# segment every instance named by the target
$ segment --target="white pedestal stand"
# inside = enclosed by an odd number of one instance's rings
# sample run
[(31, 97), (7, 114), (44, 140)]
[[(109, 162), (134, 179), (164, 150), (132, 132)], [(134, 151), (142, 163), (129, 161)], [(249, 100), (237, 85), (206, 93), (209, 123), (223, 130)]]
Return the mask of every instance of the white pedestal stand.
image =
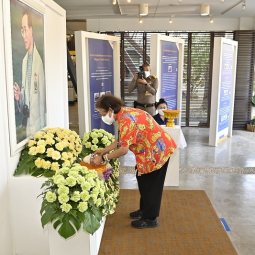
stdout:
[(163, 129), (172, 137), (175, 142), (177, 146), (177, 148), (172, 156), (171, 156), (166, 175), (164, 186), (179, 186), (179, 151), (180, 147), (182, 149), (186, 147), (187, 145), (181, 129), (180, 126), (170, 127), (163, 126)]
[(67, 239), (67, 240), (60, 236), (56, 230), (54, 229), (52, 224), (49, 224), (48, 228), (49, 232), (49, 239), (50, 255), (72, 255), (70, 254), (77, 255), (97, 255), (99, 251), (101, 241), (103, 233), (105, 222), (105, 218), (103, 218), (103, 221), (100, 227), (93, 236), (87, 233), (82, 229), (81, 229), (73, 236)]
[[(97, 255), (100, 245), (105, 223), (105, 218), (104, 218), (101, 226), (93, 236), (87, 233), (82, 229), (74, 236), (67, 239), (62, 238), (50, 223), (43, 228), (42, 229), (40, 212), (42, 199), (36, 197), (42, 193), (41, 186), (48, 179), (44, 178), (37, 178), (26, 175), (22, 175), (22, 176), (10, 178), (10, 200), (13, 235), (14, 238), (15, 254), (22, 255)], [(99, 178), (103, 178), (100, 174)]]

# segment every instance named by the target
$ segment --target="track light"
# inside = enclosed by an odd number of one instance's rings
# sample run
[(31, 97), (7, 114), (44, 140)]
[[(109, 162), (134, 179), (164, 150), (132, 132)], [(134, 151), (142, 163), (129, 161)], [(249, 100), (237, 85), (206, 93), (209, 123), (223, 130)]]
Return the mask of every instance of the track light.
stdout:
[(143, 22), (142, 17), (139, 18), (139, 23), (142, 24)]
[(246, 9), (246, 5), (245, 0), (242, 2), (242, 10), (245, 10)]
[(113, 0), (113, 5), (116, 5), (117, 4), (117, 0)]
[(170, 22), (172, 25), (173, 22), (171, 17), (169, 20), (169, 24)]
[(213, 18), (210, 18), (210, 23), (213, 23), (214, 22)]
[(200, 7), (200, 15), (203, 16), (208, 16), (210, 13), (210, 5), (206, 4), (201, 4)]
[(140, 4), (139, 9), (139, 15), (144, 16), (148, 15), (148, 4)]

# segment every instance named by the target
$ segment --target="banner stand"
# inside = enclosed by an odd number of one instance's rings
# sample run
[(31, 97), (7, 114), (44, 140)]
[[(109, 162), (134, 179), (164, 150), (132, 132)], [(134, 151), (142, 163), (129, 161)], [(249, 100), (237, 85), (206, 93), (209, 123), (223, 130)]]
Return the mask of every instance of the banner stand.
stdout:
[(236, 73), (237, 58), (238, 42), (229, 39), (221, 38), (215, 38), (214, 41), (213, 71), (212, 84), (211, 109), (210, 120), (209, 145), (216, 146), (228, 137), (232, 137), (233, 122), (234, 104), (235, 95)]
[(114, 134), (114, 126), (105, 125), (101, 119), (100, 113), (96, 111), (95, 106), (96, 100), (101, 96), (107, 94), (113, 94), (118, 97), (120, 97), (120, 46), (118, 37), (80, 31), (76, 31), (75, 34), (76, 59), (77, 75), (79, 123), (79, 133), (82, 138), (83, 134), (90, 131), (94, 128), (101, 128)]
[[(160, 98), (164, 98), (168, 105), (168, 109), (177, 110), (181, 111), (182, 105), (182, 93), (183, 71), (184, 49), (184, 41), (183, 39), (157, 34), (153, 34), (151, 37), (151, 67), (152, 71), (157, 76), (159, 83), (158, 91), (156, 95), (157, 102)], [(181, 126), (181, 112), (178, 118), (176, 124)]]

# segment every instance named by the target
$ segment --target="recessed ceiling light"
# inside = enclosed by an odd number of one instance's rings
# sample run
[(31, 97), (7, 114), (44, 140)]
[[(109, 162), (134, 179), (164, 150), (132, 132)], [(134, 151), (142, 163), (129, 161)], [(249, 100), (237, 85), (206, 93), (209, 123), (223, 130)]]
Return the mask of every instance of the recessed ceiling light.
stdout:
[(139, 21), (140, 24), (143, 23), (142, 16), (141, 18), (140, 16)]
[(206, 4), (201, 4), (200, 7), (200, 15), (203, 16), (208, 16), (210, 13), (210, 5)]
[(225, 1), (223, 0), (219, 0), (223, 3)]
[(214, 22), (213, 18), (210, 18), (210, 23), (213, 23)]
[(128, 3), (131, 3), (131, 0), (127, 0)]
[(173, 23), (172, 18), (170, 18), (169, 21), (169, 23)]

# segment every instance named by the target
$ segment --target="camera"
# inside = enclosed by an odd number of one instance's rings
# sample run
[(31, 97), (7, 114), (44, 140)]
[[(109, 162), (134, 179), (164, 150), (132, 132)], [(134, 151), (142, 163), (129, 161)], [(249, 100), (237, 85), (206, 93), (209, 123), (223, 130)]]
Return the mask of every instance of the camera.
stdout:
[(145, 72), (143, 70), (143, 66), (139, 66), (139, 70), (140, 70), (138, 73), (138, 78), (141, 79), (145, 78)]
[(23, 107), (23, 117), (22, 126), (25, 127), (27, 126), (27, 120), (30, 116), (30, 111), (27, 105), (25, 104)]

